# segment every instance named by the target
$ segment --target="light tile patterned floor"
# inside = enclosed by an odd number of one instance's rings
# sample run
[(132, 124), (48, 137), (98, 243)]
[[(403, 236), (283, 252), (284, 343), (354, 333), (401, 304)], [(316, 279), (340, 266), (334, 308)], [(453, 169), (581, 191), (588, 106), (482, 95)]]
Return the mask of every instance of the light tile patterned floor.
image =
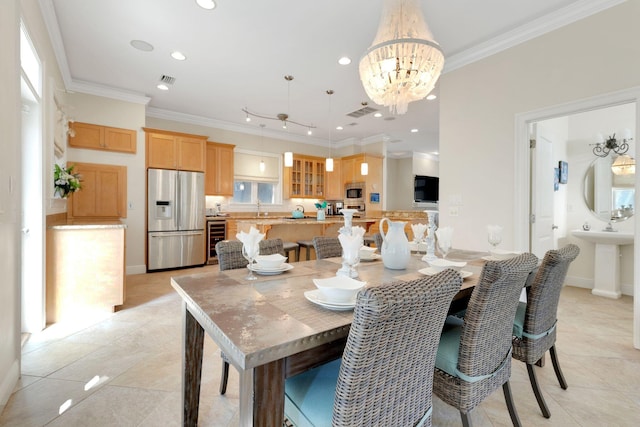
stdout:
[[(122, 310), (104, 319), (87, 324), (55, 325), (29, 338), (23, 349), (22, 378), (0, 416), (0, 426), (176, 426), (180, 425), (181, 301), (169, 285), (169, 276), (187, 274), (191, 271), (200, 273), (218, 266), (208, 266), (196, 269), (128, 276), (127, 281), (127, 303)], [(585, 289), (565, 287), (561, 298), (557, 349), (569, 389), (563, 392), (558, 385), (550, 363), (537, 371), (552, 416), (549, 420), (542, 417), (532, 394), (524, 365), (513, 359), (512, 387), (518, 411), (524, 426), (640, 426), (640, 351), (632, 347), (632, 297), (611, 300), (593, 296)], [(202, 426), (237, 426), (238, 390), (237, 374), (232, 367), (227, 394), (221, 397), (217, 392), (221, 361), (215, 343), (206, 338), (200, 420)], [(476, 426), (509, 426), (510, 422), (501, 389), (487, 399), (471, 416)], [(435, 398), (433, 426), (461, 426), (457, 411)], [(59, 414), (60, 408), (66, 401), (69, 408)]]

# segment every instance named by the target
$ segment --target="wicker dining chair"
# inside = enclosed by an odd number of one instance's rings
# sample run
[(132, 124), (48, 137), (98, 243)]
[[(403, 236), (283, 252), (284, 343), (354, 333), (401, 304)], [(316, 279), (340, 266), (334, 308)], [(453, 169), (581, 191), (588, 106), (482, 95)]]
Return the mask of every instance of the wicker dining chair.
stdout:
[(317, 236), (312, 239), (317, 259), (321, 259), (333, 257), (338, 257), (342, 256), (342, 247), (338, 238), (339, 237)]
[[(220, 271), (244, 268), (249, 264), (242, 254), (242, 242), (235, 240), (226, 240), (216, 243), (215, 247)], [(259, 254), (264, 255), (269, 255), (278, 253), (284, 256), (283, 240), (279, 238), (274, 239), (264, 239), (259, 242)], [(227, 386), (229, 373), (229, 362), (227, 356), (221, 351), (222, 363), (222, 371), (219, 392), (225, 395)]]
[(447, 323), (443, 332), (438, 349), (434, 374), (433, 392), (442, 400), (460, 411), (463, 426), (471, 426), (470, 412), (499, 387), (502, 386), (509, 413), (514, 426), (520, 426), (509, 383), (511, 368), (511, 343), (513, 323), (520, 295), (529, 274), (536, 267), (538, 259), (534, 254), (526, 253), (505, 261), (490, 261), (485, 264), (478, 283), (472, 292), (464, 318), (459, 320), (462, 324), (457, 325)]
[(378, 232), (373, 235), (374, 241), (374, 243), (376, 247), (376, 251), (377, 253), (381, 253), (382, 246), (383, 242), (383, 239), (381, 233)]
[(557, 311), (560, 295), (569, 266), (580, 253), (580, 248), (572, 243), (560, 249), (547, 251), (531, 285), (527, 289), (527, 302), (520, 302), (516, 314), (513, 330), (513, 358), (525, 362), (533, 391), (543, 416), (548, 419), (551, 415), (539, 386), (534, 368), (535, 364), (549, 351), (556, 376), (562, 389), (567, 389), (567, 384), (560, 367), (555, 347), (556, 335)]
[(452, 299), (461, 286), (460, 275), (452, 270), (447, 270), (437, 275), (404, 282), (389, 283), (364, 289), (358, 295), (352, 323), (342, 358), (287, 379), (285, 383), (285, 413), (287, 420), (297, 426), (304, 425), (346, 427), (359, 426), (431, 426), (433, 370), (436, 350), (446, 314)]

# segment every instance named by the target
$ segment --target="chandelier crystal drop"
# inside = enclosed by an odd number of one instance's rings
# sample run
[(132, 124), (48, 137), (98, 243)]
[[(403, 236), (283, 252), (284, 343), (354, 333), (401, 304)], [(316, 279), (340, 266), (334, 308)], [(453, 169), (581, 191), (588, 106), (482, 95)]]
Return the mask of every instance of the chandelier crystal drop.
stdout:
[(444, 55), (428, 28), (417, 0), (385, 0), (382, 15), (376, 36), (372, 44), (360, 61), (359, 67), (360, 79), (368, 96), (377, 104), (389, 107), (390, 112), (397, 114), (406, 114), (410, 102), (423, 99), (432, 91), (444, 67)]

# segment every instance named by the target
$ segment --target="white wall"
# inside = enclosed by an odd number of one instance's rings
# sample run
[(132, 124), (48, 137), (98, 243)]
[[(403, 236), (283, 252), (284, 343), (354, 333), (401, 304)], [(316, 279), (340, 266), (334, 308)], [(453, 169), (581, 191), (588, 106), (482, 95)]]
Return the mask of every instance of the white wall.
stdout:
[[(503, 224), (505, 231), (503, 247), (514, 246), (516, 198), (515, 177), (515, 118), (517, 114), (640, 85), (640, 44), (634, 42), (640, 38), (640, 29), (634, 17), (640, 16), (640, 1), (629, 1), (622, 4), (485, 59), (443, 75), (440, 81), (440, 224), (455, 227), (453, 246), (464, 246), (470, 249), (486, 249), (485, 226), (490, 223)], [(456, 202), (458, 216), (452, 216), (450, 209)], [(593, 29), (606, 29), (606, 37), (599, 31)]]
[(99, 150), (79, 149), (68, 147), (67, 152), (67, 163), (82, 162), (127, 166), (127, 193), (128, 205), (127, 217), (122, 221), (127, 225), (126, 236), (126, 274), (137, 274), (146, 272), (145, 247), (146, 233), (145, 229), (146, 201), (145, 148), (145, 136), (142, 128), (145, 124), (145, 105), (110, 99), (86, 94), (75, 93), (67, 95), (68, 102), (71, 107), (69, 113), (76, 121), (121, 128), (137, 130), (137, 150), (135, 154), (103, 151)]
[(20, 208), (21, 204), (19, 182), (21, 173), (20, 162), (20, 112), (21, 98), (20, 94), (19, 47), (19, 0), (2, 0), (0, 4), (0, 49), (2, 53), (0, 60), (0, 101), (0, 136), (2, 156), (0, 156), (0, 270), (2, 274), (0, 287), (0, 412), (6, 403), (20, 374), (20, 227)]

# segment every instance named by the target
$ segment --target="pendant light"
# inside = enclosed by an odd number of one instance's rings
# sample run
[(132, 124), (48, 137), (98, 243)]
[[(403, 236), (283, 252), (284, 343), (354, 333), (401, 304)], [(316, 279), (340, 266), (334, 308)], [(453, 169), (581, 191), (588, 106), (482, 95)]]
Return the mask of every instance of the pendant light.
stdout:
[[(284, 167), (293, 167), (293, 153), (290, 151), (286, 151), (284, 154)], [(288, 91), (287, 100), (287, 115), (290, 111), (290, 83), (293, 79), (293, 76), (287, 75), (284, 77), (287, 82), (287, 93)], [(283, 120), (283, 128), (286, 129), (286, 119)]]
[[(266, 167), (263, 156), (261, 153), (261, 160), (259, 165), (259, 169), (262, 174), (265, 171)], [(266, 126), (266, 125), (262, 123), (259, 125), (261, 129), (261, 148), (264, 147), (263, 134), (264, 127)]]
[(335, 92), (330, 89), (325, 92), (329, 95), (329, 136), (330, 152), (329, 156), (325, 160), (325, 171), (329, 172), (333, 172), (334, 168), (334, 162), (332, 156), (332, 131), (331, 108), (331, 95)]

